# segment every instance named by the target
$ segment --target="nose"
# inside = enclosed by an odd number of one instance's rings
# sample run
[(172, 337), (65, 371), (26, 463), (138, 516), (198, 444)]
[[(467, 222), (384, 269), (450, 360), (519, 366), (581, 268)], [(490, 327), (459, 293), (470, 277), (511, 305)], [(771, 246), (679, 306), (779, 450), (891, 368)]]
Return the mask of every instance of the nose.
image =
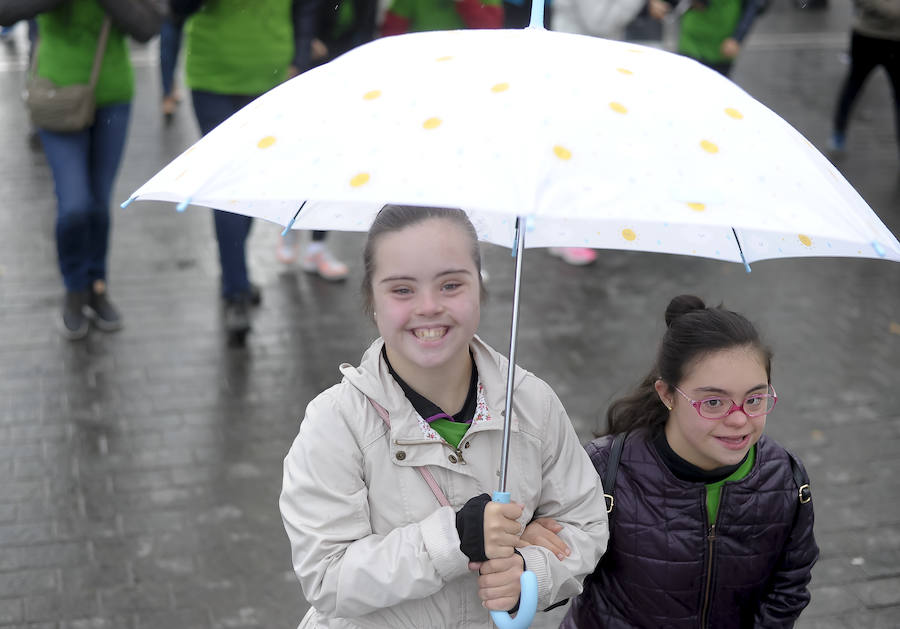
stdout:
[(422, 290), (419, 294), (418, 308), (417, 309), (419, 314), (429, 316), (441, 312), (442, 306), (439, 293), (432, 290)]
[(731, 426), (741, 426), (747, 422), (749, 418), (741, 407), (734, 405), (730, 413), (723, 418), (721, 422)]

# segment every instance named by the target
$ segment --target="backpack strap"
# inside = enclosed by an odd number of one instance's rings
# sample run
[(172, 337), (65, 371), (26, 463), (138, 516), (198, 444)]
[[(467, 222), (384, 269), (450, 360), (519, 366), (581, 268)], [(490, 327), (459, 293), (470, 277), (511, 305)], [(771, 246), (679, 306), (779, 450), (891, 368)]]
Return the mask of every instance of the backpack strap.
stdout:
[[(439, 486), (428, 468), (424, 466), (416, 466), (415, 469), (419, 471), (424, 480), (428, 484), (439, 503), (443, 506), (452, 506)], [(375, 409), (386, 425), (390, 429), (389, 413), (379, 404), (370, 398), (366, 398)]]
[(789, 456), (792, 473), (795, 482), (798, 488), (798, 497), (801, 504), (808, 504), (812, 499), (809, 481), (797, 457), (791, 451), (786, 450)]
[(626, 432), (618, 433), (614, 438), (611, 447), (606, 470), (602, 478), (602, 483), (608, 516), (612, 514), (615, 504), (613, 492), (616, 480), (617, 472), (625, 440), (628, 434), (627, 430)]

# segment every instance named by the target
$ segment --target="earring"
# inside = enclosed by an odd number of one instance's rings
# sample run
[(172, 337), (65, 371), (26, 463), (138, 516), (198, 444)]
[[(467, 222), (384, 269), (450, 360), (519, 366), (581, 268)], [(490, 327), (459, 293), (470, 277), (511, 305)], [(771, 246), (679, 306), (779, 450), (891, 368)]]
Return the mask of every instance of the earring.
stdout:
[(673, 408), (673, 406), (671, 406), (667, 403), (664, 402), (664, 406), (666, 407), (668, 411), (671, 411)]

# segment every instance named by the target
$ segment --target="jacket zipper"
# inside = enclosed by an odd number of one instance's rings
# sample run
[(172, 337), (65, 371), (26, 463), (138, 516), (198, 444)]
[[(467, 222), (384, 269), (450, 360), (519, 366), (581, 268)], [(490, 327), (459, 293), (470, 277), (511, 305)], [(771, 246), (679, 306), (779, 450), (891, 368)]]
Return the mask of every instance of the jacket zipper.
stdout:
[[(436, 441), (432, 439), (423, 439), (419, 440), (409, 439), (395, 439), (394, 441), (395, 445), (401, 446), (418, 445), (423, 445), (436, 443)], [(462, 465), (467, 465), (462, 452), (460, 448), (453, 446), (443, 439), (438, 443), (440, 443), (454, 452), (458, 460), (458, 463)]]
[(711, 524), (707, 532), (707, 545), (708, 543), (706, 574), (703, 604), (701, 609), (700, 626), (703, 629), (707, 628), (707, 614), (709, 609), (712, 580), (714, 545), (716, 537), (715, 532), (715, 524)]
[[(709, 527), (707, 531), (707, 557), (706, 576), (703, 603), (701, 610), (700, 625), (701, 629), (706, 629), (708, 621), (708, 614), (711, 601), (711, 595), (713, 574), (716, 534), (716, 522), (714, 521)], [(719, 506), (716, 516), (716, 521), (724, 500), (726, 491), (726, 487), (723, 485), (720, 492), (719, 501)], [(708, 513), (704, 507), (704, 511), (708, 518)]]

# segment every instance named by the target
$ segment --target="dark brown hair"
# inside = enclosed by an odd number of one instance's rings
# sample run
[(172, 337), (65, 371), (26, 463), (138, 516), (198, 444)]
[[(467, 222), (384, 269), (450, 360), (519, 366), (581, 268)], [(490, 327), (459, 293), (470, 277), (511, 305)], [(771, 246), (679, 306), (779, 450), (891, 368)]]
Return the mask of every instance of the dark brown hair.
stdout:
[(482, 301), (486, 295), (481, 275), (481, 254), (476, 230), (465, 212), (460, 209), (437, 207), (394, 205), (385, 205), (376, 216), (369, 230), (363, 253), (364, 271), (361, 287), (365, 312), (369, 315), (373, 315), (373, 295), (372, 280), (375, 269), (374, 255), (379, 240), (383, 236), (432, 219), (440, 219), (449, 221), (461, 228), (471, 241), (471, 256), (477, 270), (480, 295)]
[(768, 380), (771, 383), (771, 369), (772, 351), (762, 342), (754, 325), (742, 315), (719, 306), (708, 308), (700, 298), (692, 295), (680, 295), (671, 300), (665, 314), (667, 329), (661, 342), (654, 367), (631, 393), (613, 402), (607, 411), (608, 433), (613, 434), (639, 428), (646, 428), (655, 435), (663, 428), (668, 417), (668, 411), (660, 400), (655, 388), (655, 382), (660, 379), (670, 387), (679, 385), (687, 369), (693, 362), (710, 353), (745, 346), (757, 350), (763, 360)]

